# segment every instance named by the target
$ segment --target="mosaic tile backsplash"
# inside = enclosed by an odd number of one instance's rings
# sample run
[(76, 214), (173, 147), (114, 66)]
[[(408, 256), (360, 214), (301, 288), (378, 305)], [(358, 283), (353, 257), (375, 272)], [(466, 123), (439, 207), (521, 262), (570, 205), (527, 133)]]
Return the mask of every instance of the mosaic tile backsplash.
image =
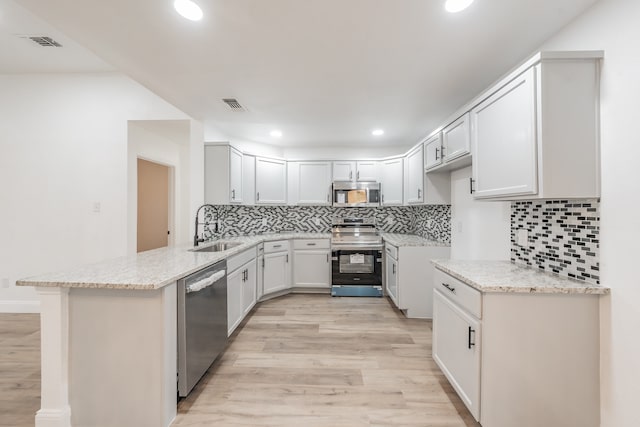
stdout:
[[(449, 205), (409, 206), (370, 208), (337, 208), (326, 206), (254, 206), (218, 205), (215, 209), (205, 208), (204, 221), (205, 239), (283, 231), (316, 232), (329, 232), (333, 216), (374, 216), (379, 229), (384, 232), (410, 233), (441, 242), (450, 243), (451, 229), (451, 210)], [(214, 234), (214, 225), (216, 218), (221, 218), (219, 232)]]
[[(594, 199), (585, 200), (552, 200), (511, 202), (511, 260), (517, 264), (527, 265), (568, 277), (596, 284), (600, 283), (599, 268), (599, 232), (600, 228), (599, 201)], [(517, 240), (517, 229), (528, 229), (528, 241), (526, 246), (519, 246)]]

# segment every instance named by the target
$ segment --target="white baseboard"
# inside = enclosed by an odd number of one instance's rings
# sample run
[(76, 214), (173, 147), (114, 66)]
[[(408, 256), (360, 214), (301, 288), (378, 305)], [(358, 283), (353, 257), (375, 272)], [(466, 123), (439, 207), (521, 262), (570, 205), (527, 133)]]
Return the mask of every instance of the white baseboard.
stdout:
[(0, 301), (0, 313), (40, 313), (40, 301), (36, 300), (30, 300), (16, 301), (7, 300), (3, 301)]

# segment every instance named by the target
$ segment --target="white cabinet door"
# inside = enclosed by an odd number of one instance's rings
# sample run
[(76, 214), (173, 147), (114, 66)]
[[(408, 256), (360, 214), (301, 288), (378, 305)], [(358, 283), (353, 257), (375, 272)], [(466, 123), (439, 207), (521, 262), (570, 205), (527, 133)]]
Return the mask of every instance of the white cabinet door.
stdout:
[(296, 250), (294, 253), (294, 276), (293, 285), (297, 287), (318, 287), (329, 288), (331, 283), (331, 275), (330, 254), (330, 250)]
[(288, 252), (280, 252), (265, 254), (264, 257), (265, 262), (263, 284), (265, 295), (274, 292), (290, 288), (290, 272), (289, 253)]
[(257, 259), (257, 263), (256, 267), (257, 271), (256, 283), (256, 300), (260, 300), (264, 294), (264, 268), (265, 264), (264, 259), (264, 255), (259, 255)]
[(255, 305), (257, 296), (256, 292), (257, 268), (256, 260), (254, 259), (242, 267), (244, 274), (242, 285), (242, 317), (244, 318)]
[(239, 151), (233, 148), (231, 148), (229, 152), (230, 177), (229, 182), (230, 182), (229, 197), (231, 203), (241, 203), (243, 196), (243, 154)]
[(442, 134), (442, 146), (444, 156), (443, 158), (444, 162), (448, 162), (466, 154), (470, 153), (470, 138), (469, 113), (466, 113), (443, 129)]
[(479, 420), (480, 412), (480, 347), (481, 337), (480, 322), (453, 303), (444, 296), (438, 290), (434, 290), (433, 339), (433, 357), (474, 417)]
[(355, 180), (356, 163), (352, 161), (334, 161), (333, 164), (333, 181), (351, 181)]
[(387, 294), (392, 300), (397, 307), (398, 305), (398, 264), (396, 260), (388, 254), (386, 254), (386, 290)]
[(244, 273), (244, 268), (241, 267), (236, 270), (227, 276), (227, 304), (228, 336), (230, 336), (242, 320), (242, 292)]
[(407, 204), (413, 204), (422, 203), (424, 199), (424, 165), (423, 148), (421, 144), (408, 154), (406, 160), (407, 187), (405, 190)]
[(243, 204), (248, 205), (255, 205), (255, 156), (243, 154), (242, 171), (242, 195), (243, 193), (242, 200)]
[(403, 205), (403, 158), (398, 158), (381, 162), (381, 180), (382, 204), (387, 206), (390, 205)]
[(473, 160), (472, 166), (475, 185), (475, 198), (500, 196), (537, 194), (537, 169), (535, 68), (531, 68), (491, 96), (471, 111)]
[(331, 183), (331, 162), (298, 162), (299, 168), (298, 190), (299, 194), (297, 204), (318, 205), (330, 205)]
[(280, 160), (257, 157), (256, 160), (256, 204), (286, 204), (286, 189), (287, 183), (286, 162)]
[(442, 164), (442, 133), (439, 133), (428, 139), (424, 144), (424, 156), (425, 170), (427, 170)]
[(358, 161), (356, 165), (356, 181), (378, 181), (379, 178), (378, 163), (377, 161)]

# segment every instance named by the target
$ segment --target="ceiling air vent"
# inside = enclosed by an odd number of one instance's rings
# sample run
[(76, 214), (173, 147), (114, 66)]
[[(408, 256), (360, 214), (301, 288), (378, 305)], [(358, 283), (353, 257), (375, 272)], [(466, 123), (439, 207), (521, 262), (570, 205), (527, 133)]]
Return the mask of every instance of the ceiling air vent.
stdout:
[(19, 37), (30, 40), (34, 42), (43, 47), (62, 47), (62, 45), (61, 44), (50, 37), (46, 36), (35, 36), (28, 35)]
[(228, 105), (231, 110), (240, 112), (241, 111), (245, 111), (244, 107), (236, 100), (238, 99), (230, 98), (225, 98), (227, 99), (222, 99), (223, 102)]

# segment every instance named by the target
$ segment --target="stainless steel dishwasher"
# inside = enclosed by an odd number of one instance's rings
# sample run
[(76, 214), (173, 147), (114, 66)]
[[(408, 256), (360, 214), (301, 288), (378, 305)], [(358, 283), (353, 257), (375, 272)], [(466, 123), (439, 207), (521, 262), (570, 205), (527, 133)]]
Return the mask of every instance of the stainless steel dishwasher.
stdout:
[(178, 281), (178, 323), (178, 390), (179, 396), (186, 397), (217, 357), (225, 348), (227, 341), (227, 292), (226, 259)]

